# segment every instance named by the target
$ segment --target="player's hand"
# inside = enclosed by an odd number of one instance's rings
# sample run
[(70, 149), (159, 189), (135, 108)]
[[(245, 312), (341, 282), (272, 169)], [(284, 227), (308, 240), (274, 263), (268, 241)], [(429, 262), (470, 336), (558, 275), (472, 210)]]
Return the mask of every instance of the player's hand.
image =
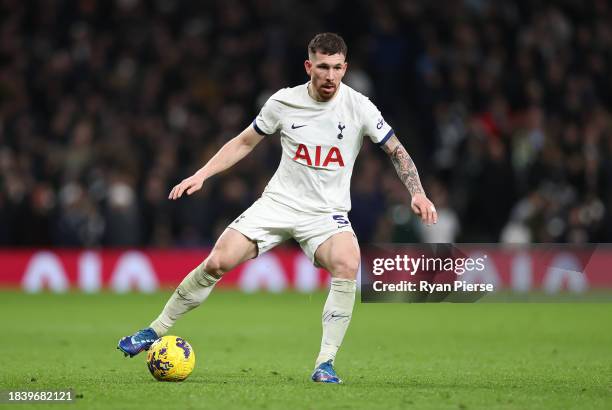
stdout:
[(432, 202), (422, 193), (416, 193), (412, 198), (411, 207), (414, 212), (421, 217), (423, 223), (429, 225), (437, 223), (437, 212)]
[(200, 173), (196, 173), (190, 177), (183, 180), (178, 184), (174, 186), (169, 195), (168, 198), (172, 200), (176, 200), (182, 196), (185, 191), (188, 196), (201, 189), (203, 185), (205, 179)]

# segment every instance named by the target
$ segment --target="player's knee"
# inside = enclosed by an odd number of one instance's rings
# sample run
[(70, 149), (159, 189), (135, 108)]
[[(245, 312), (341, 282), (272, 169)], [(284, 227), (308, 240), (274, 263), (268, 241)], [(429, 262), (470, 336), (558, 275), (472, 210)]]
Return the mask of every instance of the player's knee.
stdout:
[(343, 257), (337, 259), (332, 262), (332, 266), (330, 268), (333, 277), (344, 279), (355, 279), (359, 268), (359, 257)]
[(220, 278), (228, 271), (233, 267), (230, 265), (220, 253), (214, 251), (204, 260), (204, 271), (213, 276)]

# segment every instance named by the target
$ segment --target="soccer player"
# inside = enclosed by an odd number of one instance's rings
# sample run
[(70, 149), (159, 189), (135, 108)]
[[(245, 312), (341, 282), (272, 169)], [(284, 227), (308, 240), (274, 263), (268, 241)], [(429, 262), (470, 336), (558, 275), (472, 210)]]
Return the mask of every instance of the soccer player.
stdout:
[(360, 261), (360, 250), (347, 215), (351, 207), (349, 186), (355, 159), (366, 136), (388, 154), (399, 176), (411, 195), (411, 208), (428, 225), (437, 221), (436, 209), (424, 193), (415, 164), (373, 103), (366, 97), (342, 83), (347, 67), (347, 46), (341, 37), (332, 33), (322, 33), (315, 36), (308, 45), (308, 59), (304, 64), (310, 82), (291, 88), (281, 89), (269, 98), (252, 124), (222, 147), (201, 169), (175, 186), (169, 194), (169, 199), (177, 200), (184, 194), (190, 195), (199, 190), (208, 178), (229, 168), (243, 158), (268, 135), (280, 132), (282, 155), (279, 167), (259, 199), (241, 215), (222, 233), (208, 257), (186, 276), (168, 301), (160, 315), (148, 327), (120, 340), (118, 348), (128, 355), (133, 356), (146, 349), (159, 337), (163, 336), (183, 314), (201, 304), (224, 274), (238, 265), (267, 251), (293, 236), (312, 263), (331, 272), (331, 286), (322, 314), (322, 341), (311, 379), (316, 382), (341, 383), (333, 367), (335, 357), (351, 320), (356, 290), (356, 278)]

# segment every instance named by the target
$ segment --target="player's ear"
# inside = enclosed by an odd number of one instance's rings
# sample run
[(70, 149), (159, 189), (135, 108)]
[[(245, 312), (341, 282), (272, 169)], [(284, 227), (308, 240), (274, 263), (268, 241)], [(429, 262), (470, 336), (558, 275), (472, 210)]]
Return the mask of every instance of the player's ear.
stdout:
[(346, 74), (348, 66), (348, 63), (344, 61), (341, 72), (340, 81), (342, 81), (342, 80)]
[(312, 61), (308, 60), (305, 60), (304, 65), (306, 73), (307, 73), (310, 77), (312, 68), (313, 64)]

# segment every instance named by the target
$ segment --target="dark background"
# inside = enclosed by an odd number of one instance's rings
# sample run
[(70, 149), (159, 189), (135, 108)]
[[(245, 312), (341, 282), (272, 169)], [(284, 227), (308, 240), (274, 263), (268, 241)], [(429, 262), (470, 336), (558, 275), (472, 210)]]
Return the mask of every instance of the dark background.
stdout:
[(220, 147), (250, 123), (267, 97), (278, 89), (308, 81), (303, 69), (307, 42), (319, 31), (337, 31), (348, 43), (349, 70), (345, 82), (372, 98), (415, 160), (426, 189), (439, 210), (439, 224), (425, 231), (409, 209), (409, 197), (384, 153), (366, 140), (353, 174), (351, 221), (361, 241), (492, 242), (612, 242), (612, 23), (612, 8), (606, 1), (506, 2), (479, 0), (453, 1), (225, 1), (122, 0), (42, 1), (0, 0), (0, 246), (196, 246), (212, 244), (226, 225), (258, 197), (278, 165), (280, 154), (278, 136), (269, 137), (233, 169), (206, 182), (204, 191), (174, 203), (166, 199), (171, 187), (203, 165)]

